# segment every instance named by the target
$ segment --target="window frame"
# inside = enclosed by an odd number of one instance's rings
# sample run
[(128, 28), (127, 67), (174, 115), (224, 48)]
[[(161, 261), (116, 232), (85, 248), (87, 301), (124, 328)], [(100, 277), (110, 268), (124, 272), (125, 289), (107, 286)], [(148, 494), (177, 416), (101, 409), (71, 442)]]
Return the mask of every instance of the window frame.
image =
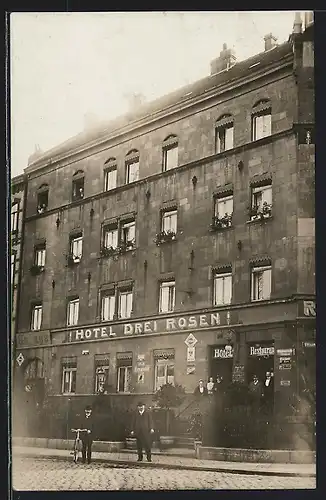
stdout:
[[(84, 172), (80, 171), (78, 171), (73, 175), (72, 182), (72, 201), (79, 201), (85, 198), (85, 176)], [(77, 196), (77, 188), (79, 193)], [(78, 185), (81, 184), (81, 186)]]
[[(174, 312), (175, 308), (176, 296), (176, 289), (175, 282), (174, 278), (169, 280), (159, 281), (159, 305), (158, 309), (160, 314)], [(163, 293), (166, 288), (168, 288), (168, 296), (167, 300), (168, 304), (168, 308), (169, 309), (165, 310), (162, 308), (163, 304)], [(170, 288), (171, 289), (173, 290), (171, 299), (171, 292)], [(172, 302), (172, 307), (170, 310), (169, 306), (170, 306)]]
[[(16, 202), (12, 203), (11, 208), (11, 234), (13, 234), (18, 233), (19, 227), (19, 220), (20, 208), (20, 204), (17, 200)], [(13, 210), (15, 206), (16, 207), (18, 208), (15, 210)]]
[[(66, 326), (70, 327), (71, 326), (77, 326), (79, 321), (80, 300), (77, 296), (76, 298), (70, 299), (67, 302), (67, 311)], [(76, 322), (71, 323), (70, 320), (71, 315), (70, 312), (70, 308), (71, 308), (73, 304), (77, 304), (78, 302), (77, 315), (74, 312), (74, 317), (78, 316), (77, 317)]]
[[(120, 366), (118, 362), (117, 371), (117, 393), (131, 393), (132, 377), (132, 359), (127, 358), (130, 364), (120, 364)], [(123, 379), (123, 389), (120, 388), (120, 374), (122, 370), (124, 372)], [(129, 375), (129, 390), (126, 390), (126, 386), (128, 382), (128, 373)]]
[[(267, 219), (271, 217), (272, 213), (271, 212), (273, 205), (273, 189), (272, 182), (268, 181), (259, 185), (251, 185), (251, 213), (250, 220), (255, 220), (259, 218)], [(263, 192), (267, 191), (271, 192), (269, 196), (271, 201), (270, 203), (263, 201)], [(257, 194), (259, 194), (262, 193), (261, 198), (261, 204), (256, 204)], [(266, 213), (264, 213), (264, 203), (267, 203), (267, 209)]]
[[(179, 165), (179, 147), (177, 139), (174, 143), (167, 145), (163, 145), (163, 172), (168, 172), (166, 171), (172, 170), (178, 167)], [(173, 166), (168, 166), (169, 160), (168, 162), (169, 157), (169, 153), (172, 151), (176, 151), (176, 164)]]
[[(269, 137), (272, 135), (272, 112), (271, 105), (270, 103), (266, 103), (266, 107), (261, 108), (260, 110), (258, 105), (257, 109), (253, 109), (252, 115), (251, 119), (252, 141), (256, 141), (264, 138)], [(262, 133), (259, 137), (258, 134), (257, 119), (261, 118), (265, 118), (263, 117), (269, 117), (268, 128), (268, 132), (270, 133)], [(267, 126), (263, 125), (262, 130)]]
[[(117, 187), (117, 166), (116, 164), (112, 164), (112, 166), (109, 166), (104, 169), (104, 192), (108, 192)], [(111, 173), (115, 173), (113, 185), (111, 186), (109, 181), (110, 179), (110, 174), (113, 174)]]
[[(173, 232), (175, 234), (177, 233), (178, 213), (177, 207), (176, 208), (170, 209), (162, 210), (161, 217), (161, 232), (165, 232), (165, 233), (169, 232)], [(174, 220), (174, 224), (168, 224), (170, 225), (170, 229), (165, 228), (165, 224), (166, 220), (170, 219), (171, 220), (172, 218), (172, 216)], [(171, 225), (175, 225), (175, 229), (171, 229)]]
[[(102, 245), (103, 249), (108, 249), (112, 248), (113, 249), (117, 249), (119, 245), (119, 231), (118, 224), (107, 224), (103, 226)], [(115, 233), (115, 235), (116, 243), (114, 247), (114, 243), (111, 245), (107, 245), (107, 235), (110, 233)]]
[[(230, 123), (220, 124), (216, 123), (215, 130), (215, 153), (218, 154), (228, 151), (234, 148), (234, 125), (233, 121), (228, 122)], [(231, 136), (229, 137), (232, 137), (231, 144), (230, 146), (227, 146), (227, 131), (231, 129)], [(221, 134), (223, 134), (223, 137), (221, 137)]]
[[(133, 249), (136, 245), (136, 221), (135, 219), (125, 220), (120, 222), (120, 227), (118, 241), (118, 245), (122, 245), (124, 246), (126, 250), (131, 249)], [(130, 228), (133, 228), (134, 236), (132, 239), (127, 239), (126, 236), (126, 228), (130, 233)]]
[[(109, 290), (102, 290), (100, 294), (100, 316), (101, 322), (109, 321), (113, 321), (115, 319), (116, 315), (117, 300), (116, 299), (116, 291), (113, 289)], [(104, 309), (103, 304), (104, 306), (104, 300), (108, 298), (110, 299), (113, 298), (113, 312), (112, 317), (110, 317), (106, 319), (104, 317)]]
[[(68, 364), (62, 364), (61, 367), (62, 380), (61, 385), (61, 394), (65, 395), (72, 394), (76, 394), (77, 371), (77, 365), (75, 366), (71, 366)], [(68, 386), (69, 384), (69, 389), (68, 391), (64, 391), (65, 385), (65, 373), (69, 373), (69, 379)], [(71, 390), (73, 385), (75, 385), (75, 390), (73, 391)]]
[[(252, 265), (251, 270), (251, 292), (250, 296), (251, 298), (251, 302), (258, 302), (266, 300), (270, 300), (272, 292), (272, 265), (270, 264), (260, 265), (256, 264), (258, 265)], [(269, 296), (267, 297), (263, 296), (262, 298), (256, 297), (258, 298), (255, 298), (256, 292), (256, 277), (259, 272), (269, 272)], [(259, 294), (259, 290), (258, 289), (258, 293), (257, 296)], [(263, 286), (264, 288), (264, 284), (263, 282)], [(263, 279), (264, 281), (264, 276)]]
[[(159, 357), (154, 357), (154, 391), (160, 390), (158, 389), (167, 383), (172, 383), (172, 385), (175, 385), (175, 354), (174, 357), (165, 358)], [(158, 370), (162, 365), (164, 368), (164, 376), (159, 377), (158, 374)], [(173, 375), (168, 376), (168, 370), (169, 366), (173, 366)], [(161, 384), (160, 382), (159, 384), (159, 379), (164, 379)], [(173, 377), (173, 382), (169, 381), (169, 376), (171, 381), (171, 377)]]
[[(49, 189), (48, 186), (44, 186), (44, 187), (39, 189), (37, 193), (37, 213), (39, 214), (43, 213), (47, 210), (48, 206)], [(46, 197), (46, 198), (45, 202), (41, 202), (43, 201), (42, 199), (45, 195)]]
[[(231, 267), (230, 269), (220, 270), (216, 270), (213, 275), (213, 306), (216, 307), (227, 305), (231, 305), (232, 304), (233, 292), (233, 275)], [(223, 288), (222, 292), (223, 298), (222, 302), (218, 302), (217, 299), (217, 288), (216, 284), (217, 280), (222, 280), (222, 288)], [(225, 280), (226, 278), (230, 278), (230, 293), (229, 302), (225, 300)]]
[[(78, 263), (81, 261), (83, 253), (83, 235), (81, 234), (77, 234), (79, 235), (70, 235), (70, 241), (69, 254), (74, 263)], [(76, 255), (75, 257), (74, 255), (73, 248), (75, 243), (79, 244), (77, 243), (81, 242), (81, 247), (80, 256)]]
[[(99, 394), (101, 393), (100, 389), (100, 385), (104, 384), (103, 385), (104, 391), (102, 392), (107, 393), (104, 386), (108, 385), (109, 376), (110, 364), (102, 364), (100, 360), (95, 359), (95, 369), (94, 386), (94, 390), (95, 394)], [(101, 381), (99, 375), (104, 375), (104, 381)], [(100, 373), (100, 370), (104, 371), (102, 372), (104, 373)]]
[(11, 264), (10, 262), (11, 268), (11, 275), (10, 273), (11, 279), (11, 287), (14, 288), (15, 284), (16, 265), (17, 257), (17, 252), (12, 250), (11, 253)]
[[(138, 158), (130, 159), (131, 160), (126, 160), (126, 184), (130, 184), (139, 180), (140, 170), (140, 161), (139, 156)], [(130, 180), (131, 167), (136, 164), (138, 165), (137, 174), (137, 178), (132, 180)]]
[[(118, 319), (128, 319), (132, 317), (133, 307), (133, 287), (128, 288), (120, 289), (117, 290), (118, 298), (118, 306), (117, 313)], [(122, 308), (121, 306), (122, 304), (122, 299), (123, 297), (127, 297), (127, 303), (128, 301), (128, 295), (131, 296), (130, 312), (129, 315), (122, 316), (121, 312)], [(127, 311), (127, 306), (126, 309)]]
[[(46, 253), (46, 245), (44, 244), (40, 245), (35, 246), (34, 251), (34, 265), (40, 267), (40, 268), (44, 268), (45, 267)], [(38, 258), (39, 254), (41, 254), (41, 259)], [(39, 259), (42, 262), (40, 263), (39, 264)]]
[(43, 316), (43, 304), (39, 303), (32, 305), (31, 314), (31, 331), (40, 331), (42, 326)]

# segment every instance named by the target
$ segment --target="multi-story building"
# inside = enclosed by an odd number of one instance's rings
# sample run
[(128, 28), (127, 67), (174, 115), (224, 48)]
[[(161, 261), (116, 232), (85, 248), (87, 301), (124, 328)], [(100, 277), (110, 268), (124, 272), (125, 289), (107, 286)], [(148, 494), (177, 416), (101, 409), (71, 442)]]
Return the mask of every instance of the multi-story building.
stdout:
[(17, 344), (25, 359), (20, 371), (22, 383), (37, 379), (40, 393), (55, 398), (58, 409), (68, 399), (89, 400), (100, 390), (132, 402), (134, 394), (150, 401), (154, 391), (166, 382), (177, 382), (192, 394), (199, 380), (222, 375), (226, 381), (250, 381), (254, 373), (263, 380), (267, 370), (274, 373), (275, 404), (282, 410), (292, 394), (301, 390), (301, 375), (314, 384), (315, 327), (314, 206), (314, 57), (313, 24), (308, 17), (304, 31), (297, 15), (293, 32), (288, 41), (278, 46), (272, 34), (266, 35), (264, 51), (238, 64), (233, 52), (224, 45), (220, 55), (211, 62), (211, 75), (140, 108), (100, 128), (86, 131), (32, 161), (25, 170), (28, 180), (22, 281)]

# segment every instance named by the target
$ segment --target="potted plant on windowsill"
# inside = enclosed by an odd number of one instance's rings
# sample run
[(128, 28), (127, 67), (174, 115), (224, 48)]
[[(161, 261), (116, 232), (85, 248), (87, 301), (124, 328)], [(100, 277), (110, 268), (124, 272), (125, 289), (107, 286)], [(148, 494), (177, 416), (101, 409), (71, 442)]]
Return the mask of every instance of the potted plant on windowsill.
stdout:
[(100, 252), (101, 257), (109, 257), (113, 256), (117, 253), (117, 249), (111, 246), (108, 247), (102, 246)]
[(164, 434), (160, 434), (160, 442), (162, 448), (172, 446), (174, 443), (174, 438), (171, 434), (171, 420), (173, 409), (177, 408), (181, 404), (185, 397), (185, 392), (184, 388), (180, 385), (174, 385), (170, 383), (166, 383), (159, 388), (154, 395), (153, 399), (157, 404), (158, 408), (162, 409), (164, 413), (165, 420), (164, 425)]
[(33, 264), (30, 269), (30, 273), (34, 276), (41, 274), (43, 271), (44, 273), (44, 266), (36, 265), (38, 264)]
[(214, 216), (212, 222), (210, 226), (211, 230), (214, 231), (220, 229), (227, 228), (232, 226), (232, 214), (225, 213), (223, 217)]
[(155, 238), (154, 241), (157, 246), (159, 246), (164, 243), (168, 242), (173, 241), (176, 239), (176, 234), (175, 232), (171, 230), (165, 231), (164, 230), (159, 233), (157, 233)]

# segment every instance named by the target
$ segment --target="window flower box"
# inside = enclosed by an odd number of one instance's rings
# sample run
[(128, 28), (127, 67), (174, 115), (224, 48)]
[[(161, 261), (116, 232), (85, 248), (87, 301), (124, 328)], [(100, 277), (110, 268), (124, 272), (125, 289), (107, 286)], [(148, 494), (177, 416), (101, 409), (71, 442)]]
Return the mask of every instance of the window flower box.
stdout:
[(33, 265), (32, 265), (30, 269), (30, 273), (34, 276), (41, 274), (43, 271), (44, 273), (44, 266), (40, 266), (35, 264)]
[(249, 210), (250, 219), (253, 220), (262, 220), (270, 218), (272, 215), (272, 205), (267, 203), (268, 202), (264, 202), (262, 206), (257, 207), (257, 206), (250, 207)]
[(176, 240), (176, 233), (173, 231), (162, 231), (159, 233), (157, 233), (155, 238), (154, 241), (157, 246), (159, 246), (162, 244)]
[(117, 253), (117, 248), (111, 247), (113, 246), (106, 247), (102, 246), (100, 252), (101, 257), (112, 257), (116, 255)]
[(72, 267), (79, 263), (81, 259), (81, 258), (70, 254), (67, 259), (68, 263), (68, 267)]
[(128, 241), (126, 242), (122, 242), (117, 246), (116, 253), (119, 255), (121, 255), (127, 252), (135, 249), (135, 243), (132, 241)]
[(227, 228), (232, 226), (232, 215), (234, 214), (227, 214), (227, 213), (222, 217), (214, 216), (212, 222), (210, 226), (211, 230), (214, 231), (221, 229)]

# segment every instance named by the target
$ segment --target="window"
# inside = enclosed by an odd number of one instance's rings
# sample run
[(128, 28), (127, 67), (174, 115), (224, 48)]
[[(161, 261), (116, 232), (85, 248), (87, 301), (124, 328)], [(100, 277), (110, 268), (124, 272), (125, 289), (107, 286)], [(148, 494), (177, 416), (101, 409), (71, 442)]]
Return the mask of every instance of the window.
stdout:
[(272, 184), (252, 188), (252, 197), (251, 204), (252, 202), (251, 216), (251, 220), (254, 220), (258, 218), (268, 218), (271, 216), (272, 204)]
[(129, 247), (133, 247), (135, 244), (135, 221), (129, 221), (131, 222), (126, 222), (121, 224), (121, 242), (124, 246)]
[(271, 107), (269, 101), (263, 100), (258, 103), (253, 109), (252, 122), (252, 140), (258, 140), (264, 137), (271, 136)]
[(126, 180), (127, 184), (137, 181), (139, 178), (139, 160), (136, 160), (136, 161), (128, 163), (127, 164), (127, 178)]
[(220, 153), (233, 148), (234, 146), (234, 132), (233, 117), (229, 114), (225, 114), (219, 118), (216, 122), (215, 129), (215, 152)]
[(175, 303), (175, 281), (169, 281), (165, 282), (161, 282), (160, 287), (159, 308), (159, 312), (162, 313), (172, 312), (174, 311)]
[(72, 200), (74, 201), (79, 200), (84, 198), (84, 174), (82, 171), (78, 171), (74, 174), (72, 184)]
[(15, 271), (16, 261), (16, 253), (14, 252), (12, 253), (11, 254), (11, 285), (13, 288), (14, 284)]
[(164, 147), (163, 152), (163, 171), (166, 171), (177, 167), (178, 165), (178, 145), (176, 144), (168, 147)]
[(127, 393), (131, 391), (132, 371), (132, 353), (117, 353), (117, 392), (125, 392)]
[(233, 195), (223, 197), (215, 198), (214, 217), (214, 225), (217, 227), (229, 227), (232, 225), (233, 205)]
[(102, 354), (100, 355), (95, 355), (95, 393), (107, 393), (108, 389), (108, 385), (109, 363), (109, 354)]
[(77, 363), (75, 358), (68, 359), (66, 357), (66, 361), (62, 362), (62, 385), (61, 390), (62, 394), (76, 394), (76, 383)]
[(47, 209), (48, 205), (48, 194), (49, 190), (47, 184), (44, 184), (39, 188), (37, 196), (37, 211), (39, 214), (44, 212)]
[(174, 376), (174, 349), (163, 349), (161, 350), (154, 350), (154, 391), (158, 390), (163, 385), (168, 383), (174, 385), (175, 381)]
[(71, 237), (70, 244), (70, 255), (74, 263), (76, 263), (80, 262), (82, 255), (82, 249), (83, 237), (81, 236), (74, 236), (76, 237)]
[(172, 232), (176, 233), (177, 231), (177, 210), (172, 210), (170, 211), (164, 211), (162, 214), (162, 231), (167, 232)]
[(127, 289), (129, 290), (120, 290), (119, 293), (119, 300), (118, 317), (122, 319), (125, 318), (130, 318), (131, 316), (132, 311), (133, 293), (131, 289)]
[(45, 262), (46, 250), (45, 245), (43, 245), (35, 248), (35, 265), (40, 267), (44, 267), (45, 266)]
[(118, 244), (118, 229), (111, 226), (112, 227), (104, 227), (103, 232), (103, 244), (104, 248), (108, 249), (112, 248), (113, 249), (117, 248)]
[(117, 187), (117, 167), (111, 167), (104, 171), (104, 191), (110, 191), (110, 189), (113, 189)]
[(215, 306), (230, 304), (232, 299), (232, 274), (230, 270), (229, 272), (223, 273), (216, 272), (214, 276), (213, 304)]
[(75, 298), (77, 299), (70, 300), (68, 303), (67, 312), (67, 326), (73, 326), (78, 324), (79, 314), (79, 298)]
[(11, 233), (16, 232), (18, 231), (19, 215), (19, 203), (14, 203), (11, 208)]
[(33, 331), (39, 330), (41, 329), (42, 319), (42, 305), (38, 304), (40, 305), (35, 305), (32, 307), (31, 324), (31, 330), (35, 330)]
[(252, 286), (251, 301), (269, 300), (271, 293), (271, 266), (263, 266), (261, 267), (253, 267), (252, 272)]
[(114, 290), (112, 290), (108, 291), (102, 292), (101, 297), (101, 321), (110, 321), (114, 319), (115, 311), (115, 302), (116, 304)]

